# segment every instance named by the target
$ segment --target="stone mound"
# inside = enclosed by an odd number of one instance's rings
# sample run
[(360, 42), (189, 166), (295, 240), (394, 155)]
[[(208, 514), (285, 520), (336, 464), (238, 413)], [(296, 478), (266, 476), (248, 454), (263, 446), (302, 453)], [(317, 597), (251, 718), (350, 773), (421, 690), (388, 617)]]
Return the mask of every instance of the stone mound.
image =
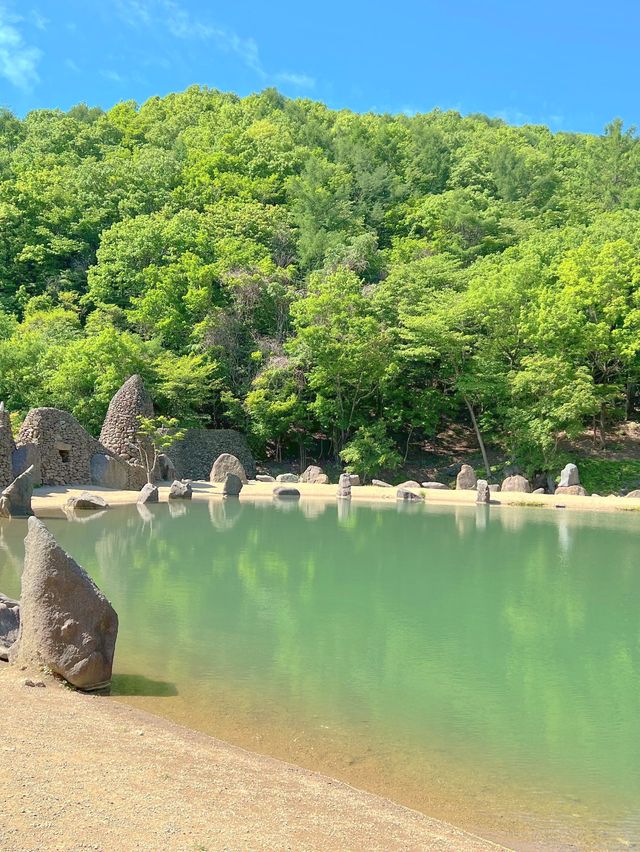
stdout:
[(130, 377), (117, 392), (110, 402), (105, 420), (100, 435), (100, 441), (102, 445), (124, 460), (129, 461), (139, 461), (139, 456), (131, 445), (136, 443), (140, 417), (149, 418), (154, 417), (154, 410), (151, 398), (146, 390), (142, 377), (136, 374)]

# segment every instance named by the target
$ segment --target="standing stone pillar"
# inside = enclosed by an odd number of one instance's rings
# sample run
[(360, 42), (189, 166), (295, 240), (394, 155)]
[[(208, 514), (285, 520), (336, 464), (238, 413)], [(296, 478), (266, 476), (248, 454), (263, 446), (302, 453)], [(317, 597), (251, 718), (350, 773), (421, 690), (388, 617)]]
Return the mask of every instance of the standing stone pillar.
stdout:
[(351, 479), (350, 474), (346, 473), (340, 474), (337, 495), (338, 498), (351, 499)]

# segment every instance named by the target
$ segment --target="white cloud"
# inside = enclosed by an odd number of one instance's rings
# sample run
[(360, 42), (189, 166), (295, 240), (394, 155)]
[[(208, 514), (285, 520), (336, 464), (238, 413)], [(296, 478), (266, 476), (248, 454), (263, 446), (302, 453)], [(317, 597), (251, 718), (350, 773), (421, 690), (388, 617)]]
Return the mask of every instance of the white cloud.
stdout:
[(50, 20), (45, 17), (36, 9), (32, 9), (30, 13), (30, 21), (38, 30), (42, 31), (46, 30), (47, 27), (50, 22)]
[(267, 72), (262, 63), (257, 42), (251, 37), (244, 37), (232, 30), (208, 20), (196, 18), (177, 0), (116, 0), (116, 9), (121, 19), (130, 26), (153, 28), (165, 31), (174, 38), (182, 40), (196, 40), (213, 43), (219, 51), (235, 55), (245, 65), (264, 81), (272, 80), (300, 87), (312, 87), (316, 84), (313, 78), (303, 73), (281, 72), (274, 74)]
[(71, 58), (67, 58), (64, 63), (66, 67), (70, 70), (75, 73), (80, 73), (81, 70), (77, 63)]
[(26, 44), (16, 25), (22, 20), (18, 17), (10, 15), (5, 8), (0, 6), (0, 77), (3, 77), (16, 87), (25, 90), (31, 89), (39, 80), (37, 67), (42, 54), (39, 49)]
[(112, 82), (118, 83), (122, 83), (126, 82), (126, 78), (113, 69), (100, 70), (101, 76), (108, 80)]

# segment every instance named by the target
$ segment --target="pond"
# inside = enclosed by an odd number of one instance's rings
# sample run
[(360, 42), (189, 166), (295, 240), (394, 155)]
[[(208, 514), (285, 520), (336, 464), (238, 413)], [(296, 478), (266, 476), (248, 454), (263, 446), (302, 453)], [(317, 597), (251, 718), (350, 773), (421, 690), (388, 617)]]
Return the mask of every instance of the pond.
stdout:
[[(324, 772), (517, 848), (623, 848), (640, 842), (640, 516), (633, 513), (597, 514), (508, 507), (450, 507), (330, 503), (308, 500), (299, 504), (219, 500), (148, 508), (122, 507), (80, 523), (52, 517), (45, 521), (60, 543), (91, 573), (121, 616), (113, 693), (121, 699), (234, 743)], [(0, 591), (18, 596), (24, 523), (0, 523)]]

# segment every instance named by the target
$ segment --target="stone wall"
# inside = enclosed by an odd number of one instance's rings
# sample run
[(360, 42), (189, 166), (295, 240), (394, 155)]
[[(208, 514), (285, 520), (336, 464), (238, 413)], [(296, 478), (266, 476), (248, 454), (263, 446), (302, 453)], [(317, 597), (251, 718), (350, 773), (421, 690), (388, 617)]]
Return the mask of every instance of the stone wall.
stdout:
[(10, 419), (9, 414), (4, 407), (4, 403), (0, 403), (0, 491), (9, 485), (13, 481), (12, 464), (13, 439)]
[(126, 461), (140, 462), (140, 458), (131, 445), (137, 443), (136, 434), (138, 430), (140, 417), (151, 418), (155, 415), (152, 400), (145, 388), (142, 378), (138, 375), (133, 375), (123, 385), (114, 396), (110, 402), (105, 420), (100, 435), (100, 443), (117, 456)]
[(39, 449), (42, 485), (53, 485), (87, 484), (91, 482), (90, 460), (94, 453), (104, 452), (99, 442), (90, 436), (70, 413), (54, 408), (36, 408), (29, 412), (16, 439), (16, 448), (33, 444)]
[(244, 435), (234, 430), (221, 430), (189, 429), (182, 440), (173, 444), (167, 453), (174, 464), (179, 477), (197, 480), (208, 480), (210, 472), (214, 462), (221, 453), (229, 453), (237, 457), (242, 464), (249, 479), (255, 478), (256, 471), (255, 462)]

